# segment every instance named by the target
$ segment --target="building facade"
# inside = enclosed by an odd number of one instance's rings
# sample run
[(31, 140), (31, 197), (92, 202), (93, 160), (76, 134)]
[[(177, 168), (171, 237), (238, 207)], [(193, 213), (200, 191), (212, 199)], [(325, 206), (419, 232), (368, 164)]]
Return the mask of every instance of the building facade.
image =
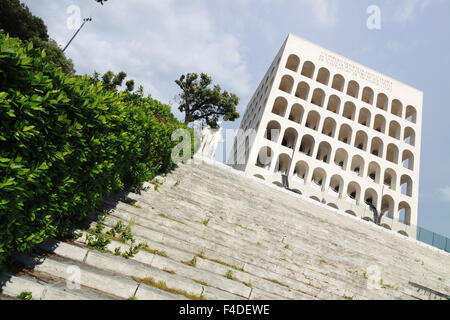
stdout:
[(282, 187), (287, 179), (290, 189), (302, 195), (366, 220), (371, 220), (374, 216), (369, 204), (385, 214), (381, 224), (387, 228), (415, 238), (417, 221), (423, 92), (413, 88), (293, 35), (289, 35), (267, 72), (249, 103), (228, 160), (228, 164), (251, 175)]

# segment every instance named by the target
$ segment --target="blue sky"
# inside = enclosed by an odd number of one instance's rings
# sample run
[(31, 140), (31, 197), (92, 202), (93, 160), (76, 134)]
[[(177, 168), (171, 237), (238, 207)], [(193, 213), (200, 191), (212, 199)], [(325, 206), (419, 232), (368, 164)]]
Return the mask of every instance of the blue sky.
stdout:
[[(110, 0), (102, 6), (91, 0), (23, 0), (35, 15), (42, 17), (48, 26), (50, 35), (63, 47), (75, 31), (69, 26), (74, 14), (71, 5), (78, 6), (82, 18), (91, 15), (94, 20), (87, 24), (65, 53), (73, 60), (78, 74), (98, 72), (103, 73), (110, 69), (116, 72), (124, 71), (154, 97), (172, 106), (173, 112), (180, 117), (174, 98), (179, 91), (173, 81), (186, 72), (206, 72), (224, 88), (237, 94), (242, 99), (238, 109), (242, 115), (250, 98), (288, 34), (292, 33), (425, 92), (424, 93), (419, 213), (419, 225), (450, 237), (450, 149), (447, 144), (450, 140), (448, 120), (450, 116), (449, 102), (444, 98), (450, 90), (450, 0), (370, 0), (215, 0), (126, 0)], [(366, 11), (370, 5), (377, 5), (381, 10), (381, 30), (369, 30), (365, 24), (369, 16)], [(239, 121), (224, 124), (224, 128), (238, 128)]]

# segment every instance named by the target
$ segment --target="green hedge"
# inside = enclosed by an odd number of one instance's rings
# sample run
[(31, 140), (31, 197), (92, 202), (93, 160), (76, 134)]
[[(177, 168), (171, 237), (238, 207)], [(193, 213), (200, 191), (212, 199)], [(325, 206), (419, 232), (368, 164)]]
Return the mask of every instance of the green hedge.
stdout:
[(9, 37), (0, 32), (0, 245), (0, 266), (13, 251), (25, 251), (49, 237), (66, 236), (73, 227), (79, 226), (106, 195), (112, 191), (141, 185), (145, 181), (153, 178), (155, 174), (172, 169), (171, 150), (178, 143), (171, 141), (171, 135), (174, 130), (187, 127), (176, 120), (168, 107), (152, 99), (129, 93), (108, 91), (103, 88), (101, 82), (89, 76), (73, 76), (66, 74), (47, 59), (45, 52), (33, 48), (31, 44), (25, 47), (19, 39)]

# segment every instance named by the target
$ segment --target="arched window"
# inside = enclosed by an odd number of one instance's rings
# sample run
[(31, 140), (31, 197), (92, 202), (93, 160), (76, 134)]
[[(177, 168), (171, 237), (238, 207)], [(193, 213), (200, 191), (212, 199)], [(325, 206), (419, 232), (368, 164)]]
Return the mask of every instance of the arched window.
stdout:
[(359, 95), (359, 91), (360, 87), (358, 83), (357, 82), (352, 80), (352, 81), (349, 82), (347, 91), (347, 95), (348, 95), (357, 99)]
[(357, 202), (358, 204), (360, 200), (361, 188), (358, 183), (354, 182), (350, 182), (348, 185), (347, 190), (347, 200), (356, 204)]
[(313, 137), (309, 135), (304, 135), (306, 136), (303, 136), (301, 144), (299, 151), (307, 155), (308, 156), (312, 156), (314, 150), (315, 142), (314, 138)]
[(310, 61), (306, 61), (303, 66), (302, 73), (300, 73), (304, 76), (312, 79), (314, 74), (315, 68), (314, 64)]
[(273, 113), (280, 116), (280, 117), (284, 117), (285, 116), (288, 104), (288, 101), (283, 97), (279, 97), (275, 99), (274, 105), (272, 110), (272, 114)]
[(298, 56), (294, 54), (290, 55), (287, 61), (286, 68), (295, 72), (297, 72), (300, 64), (300, 60)]
[(275, 122), (274, 120), (269, 122), (266, 128), (265, 137), (267, 139), (276, 143), (278, 140), (280, 133), (281, 129), (281, 125), (276, 121)]
[(269, 169), (272, 161), (273, 155), (272, 149), (271, 148), (266, 146), (266, 147), (261, 148), (258, 154), (257, 163), (256, 161), (256, 166), (260, 167), (267, 170)]
[(406, 109), (406, 120), (407, 120), (413, 123), (416, 123), (417, 119), (417, 113), (416, 109), (412, 106), (408, 105)]
[(329, 206), (329, 207), (334, 209), (339, 210), (339, 208), (336, 204), (332, 203), (328, 203), (327, 206)]
[(321, 142), (319, 146), (316, 159), (323, 162), (328, 163), (330, 162), (331, 153), (332, 149), (330, 144), (329, 143), (324, 141), (325, 142)]
[(289, 75), (285, 75), (284, 77), (283, 75), (279, 88), (280, 90), (286, 92), (286, 93), (291, 94), (293, 87), (294, 83), (294, 79), (290, 76)]
[(394, 99), (392, 102), (391, 112), (394, 116), (395, 115), (399, 117), (402, 117), (402, 112), (403, 108), (402, 104), (398, 99)]
[(396, 172), (392, 169), (389, 168), (385, 170), (384, 179), (384, 185), (391, 189), (391, 190), (395, 191), (396, 189), (397, 177)]
[(402, 160), (403, 167), (408, 169), (410, 170), (414, 170), (414, 156), (412, 152), (408, 150), (403, 151)]
[(332, 88), (338, 91), (343, 92), (345, 84), (345, 80), (343, 76), (339, 74), (336, 74), (333, 79)]
[(350, 126), (346, 124), (343, 124), (341, 127), (339, 135), (339, 141), (349, 144), (351, 144), (352, 132), (352, 130)]
[(322, 89), (318, 88), (314, 90), (313, 95), (311, 102), (311, 103), (316, 105), (320, 107), (323, 107), (325, 98), (325, 93)]
[(322, 133), (323, 134), (328, 136), (334, 138), (336, 130), (336, 122), (335, 120), (331, 118), (327, 118), (324, 122)]
[(294, 176), (297, 177), (303, 181), (304, 184), (306, 178), (307, 178), (309, 170), (309, 168), (308, 164), (304, 161), (298, 161), (296, 165), (294, 171)]
[(373, 189), (372, 188), (368, 188), (365, 193), (364, 200), (364, 201), (367, 205), (371, 204), (375, 207), (377, 207), (378, 203), (378, 196), (377, 192)]
[(412, 146), (415, 146), (415, 132), (411, 127), (407, 127), (406, 129), (405, 127), (404, 138), (404, 142)]
[(307, 101), (309, 94), (310, 87), (309, 86), (306, 82), (300, 82), (297, 87), (296, 93), (295, 96), (306, 101)]
[(410, 177), (407, 175), (403, 175), (401, 178), (400, 182), (401, 188), (401, 192), (402, 194), (407, 196), (412, 197), (413, 191), (413, 183), (411, 177)]
[(285, 132), (284, 137), (282, 141), (282, 145), (286, 147), (291, 149), (295, 149), (295, 147), (297, 140), (298, 135), (297, 130), (296, 130), (292, 128), (288, 128)]
[(348, 210), (344, 212), (348, 214), (356, 217), (357, 216), (356, 213), (352, 212), (354, 211)]
[(390, 124), (389, 131), (389, 136), (396, 139), (400, 139), (401, 129), (400, 125), (398, 122), (394, 121), (393, 120)]
[(372, 162), (369, 164), (367, 176), (374, 182), (377, 183), (381, 182), (380, 181), (380, 174), (381, 170), (379, 165), (375, 162)]
[(339, 114), (341, 102), (340, 98), (335, 95), (331, 95), (328, 101), (328, 103), (327, 110), (337, 114)]
[(362, 157), (358, 155), (355, 155), (352, 160), (351, 169), (351, 171), (362, 177), (364, 176), (364, 172), (365, 166), (364, 161)]
[(381, 139), (377, 137), (372, 138), (371, 148), (370, 153), (381, 158), (383, 157), (383, 143)]
[(377, 132), (385, 133), (386, 127), (386, 122), (385, 118), (381, 115), (376, 115), (374, 123), (374, 130), (379, 131)]
[(395, 207), (394, 206), (394, 202), (393, 198), (389, 195), (384, 195), (382, 199), (381, 209), (381, 213), (385, 216), (389, 218), (393, 219)]
[(317, 81), (317, 82), (321, 83), (326, 86), (328, 85), (330, 76), (330, 72), (325, 68), (320, 68), (318, 72)]
[(318, 130), (320, 121), (320, 116), (318, 112), (316, 111), (310, 111), (308, 115), (306, 123), (306, 127), (307, 127), (313, 130)]
[(370, 127), (371, 115), (370, 111), (366, 108), (362, 108), (360, 111), (358, 121), (359, 124), (364, 125), (368, 127)]
[(379, 93), (377, 99), (377, 108), (387, 111), (388, 109), (388, 97), (383, 93)]
[(392, 162), (396, 164), (398, 164), (398, 160), (399, 152), (398, 148), (393, 144), (389, 144), (387, 148), (387, 153), (386, 160)]
[(407, 225), (410, 225), (411, 221), (411, 208), (408, 203), (404, 202), (401, 202), (399, 205), (399, 221)]
[(304, 112), (304, 108), (299, 104), (294, 104), (291, 109), (290, 115), (289, 116), (289, 120), (295, 122), (299, 124), (302, 122)]
[(289, 155), (285, 154), (281, 154), (278, 159), (277, 163), (275, 167), (275, 173), (280, 173), (287, 176), (290, 165), (291, 159)]
[(321, 168), (316, 168), (313, 172), (313, 174), (311, 184), (313, 188), (323, 191), (324, 185), (326, 181), (326, 171)]
[(351, 102), (346, 102), (344, 106), (344, 108), (343, 117), (344, 117), (351, 120), (355, 120), (356, 109), (355, 105)]
[(341, 148), (336, 151), (334, 163), (338, 166), (345, 170), (347, 169), (348, 155), (348, 153), (343, 149)]
[(354, 146), (359, 149), (365, 151), (367, 151), (367, 147), (368, 137), (366, 133), (363, 131), (361, 130), (357, 132), (355, 140), (355, 144)]
[(373, 105), (374, 96), (374, 92), (371, 88), (367, 87), (366, 86), (363, 90), (362, 101), (371, 105)]
[(335, 175), (330, 178), (329, 192), (334, 195), (332, 196), (339, 197), (340, 197), (342, 193), (344, 183), (343, 178), (338, 175)]

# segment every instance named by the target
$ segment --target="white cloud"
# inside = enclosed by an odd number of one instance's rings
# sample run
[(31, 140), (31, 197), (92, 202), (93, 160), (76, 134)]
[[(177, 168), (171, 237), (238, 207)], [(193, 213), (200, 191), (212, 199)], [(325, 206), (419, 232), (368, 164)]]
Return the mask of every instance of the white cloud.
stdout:
[(305, 4), (310, 5), (314, 13), (315, 20), (319, 26), (326, 27), (330, 27), (335, 26), (338, 20), (338, 6), (337, 1), (331, 0), (304, 0)]
[[(83, 16), (92, 14), (94, 20), (86, 25), (66, 52), (74, 62), (78, 73), (105, 72), (110, 69), (115, 72), (122, 70), (135, 79), (137, 85), (143, 84), (147, 92), (168, 104), (179, 91), (173, 81), (183, 73), (192, 72), (206, 72), (212, 76), (214, 83), (219, 83), (223, 88), (242, 96), (250, 94), (251, 86), (251, 77), (242, 53), (243, 47), (241, 40), (231, 32), (219, 27), (214, 18), (215, 13), (199, 1), (182, 2), (171, 0), (130, 0), (107, 3), (103, 6), (96, 5), (93, 1), (81, 6)], [(73, 31), (63, 27), (67, 18), (66, 9), (72, 1), (62, 1), (57, 8), (53, 7), (51, 15), (44, 17), (51, 35), (62, 45), (72, 36)]]
[(446, 202), (450, 202), (450, 187), (446, 187), (444, 188), (438, 189), (438, 191), (440, 195), (441, 200), (445, 201)]
[(415, 18), (418, 12), (421, 12), (426, 9), (431, 2), (431, 0), (402, 0), (400, 5), (397, 9), (394, 14), (394, 19), (396, 22), (403, 23), (409, 22)]

